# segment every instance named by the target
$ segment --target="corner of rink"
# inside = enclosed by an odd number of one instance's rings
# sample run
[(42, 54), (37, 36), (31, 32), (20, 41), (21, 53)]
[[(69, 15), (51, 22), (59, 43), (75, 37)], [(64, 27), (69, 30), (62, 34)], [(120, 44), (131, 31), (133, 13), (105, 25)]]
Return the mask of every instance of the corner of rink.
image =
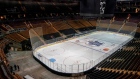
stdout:
[(100, 62), (109, 56), (117, 50), (120, 49), (127, 43), (134, 38), (133, 37), (133, 36), (121, 33), (106, 31), (97, 31), (93, 32), (78, 36), (74, 36), (74, 37), (52, 43), (44, 45), (41, 46), (36, 48), (33, 52), (34, 57), (46, 66), (52, 70), (57, 71), (55, 72), (66, 73), (72, 73), (70, 74), (76, 73), (80, 73), (85, 72), (91, 69)]

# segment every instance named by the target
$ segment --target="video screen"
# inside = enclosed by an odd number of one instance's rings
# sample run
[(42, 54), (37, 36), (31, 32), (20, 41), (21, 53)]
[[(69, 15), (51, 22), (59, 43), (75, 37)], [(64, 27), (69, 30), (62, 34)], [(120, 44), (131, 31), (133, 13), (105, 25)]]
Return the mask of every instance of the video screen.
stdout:
[(81, 0), (80, 3), (80, 15), (83, 16), (93, 16), (98, 17), (103, 16), (108, 17), (109, 15), (109, 17), (112, 16), (113, 16), (115, 8), (116, 2), (116, 0)]

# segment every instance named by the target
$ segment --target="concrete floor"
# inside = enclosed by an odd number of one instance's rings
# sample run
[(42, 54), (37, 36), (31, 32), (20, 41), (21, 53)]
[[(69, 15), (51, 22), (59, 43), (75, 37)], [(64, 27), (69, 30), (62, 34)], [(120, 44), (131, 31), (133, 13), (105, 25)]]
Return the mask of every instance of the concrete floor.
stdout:
[(19, 51), (17, 52), (11, 52), (8, 54), (8, 58), (10, 65), (11, 66), (15, 65), (13, 64), (19, 65), (20, 69), (20, 71), (15, 71), (15, 73), (16, 73), (23, 77), (23, 76), (28, 75), (32, 76), (34, 79), (86, 79), (85, 76), (77, 77), (66, 77), (57, 75), (49, 71), (44, 67), (37, 62), (32, 56), (32, 51)]

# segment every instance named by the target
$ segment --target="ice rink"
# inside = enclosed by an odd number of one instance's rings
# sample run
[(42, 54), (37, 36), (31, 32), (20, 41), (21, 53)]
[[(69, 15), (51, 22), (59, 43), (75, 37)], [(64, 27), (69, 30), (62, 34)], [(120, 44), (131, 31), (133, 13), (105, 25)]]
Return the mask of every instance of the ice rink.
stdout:
[(75, 37), (61, 41), (49, 44), (44, 45), (37, 48), (34, 52), (34, 56), (47, 66), (52, 69), (59, 72), (70, 73), (77, 73), (86, 71), (90, 69), (96, 65), (101, 61), (103, 60), (114, 52), (120, 48), (125, 44), (130, 41), (133, 37), (131, 37), (131, 36), (118, 33), (102, 31), (96, 31), (98, 32), (93, 32), (89, 34), (83, 35), (79, 37)]

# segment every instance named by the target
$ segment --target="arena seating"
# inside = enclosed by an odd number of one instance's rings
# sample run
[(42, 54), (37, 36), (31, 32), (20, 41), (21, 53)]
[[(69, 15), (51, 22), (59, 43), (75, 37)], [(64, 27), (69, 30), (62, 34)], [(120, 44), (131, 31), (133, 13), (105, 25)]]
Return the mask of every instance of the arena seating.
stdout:
[(87, 21), (93, 26), (96, 27), (96, 22), (98, 22), (94, 19), (91, 19)]
[(83, 24), (83, 25), (87, 27), (91, 27), (92, 25), (87, 21), (83, 19), (79, 19), (79, 22)]
[[(139, 66), (140, 62), (139, 63), (140, 59), (140, 49), (139, 51), (140, 45), (140, 40), (139, 38), (135, 38), (137, 39), (134, 39), (131, 41), (121, 49), (117, 51), (108, 57), (97, 65), (96, 66), (95, 70), (94, 70), (89, 74), (87, 75), (87, 79), (100, 79), (104, 78), (111, 79), (123, 79), (121, 78), (128, 79), (136, 79), (140, 78), (139, 72), (140, 68)], [(102, 75), (99, 75), (100, 74)]]
[(67, 21), (68, 23), (73, 29), (81, 31), (81, 32), (95, 29), (93, 25), (86, 21), (86, 20), (79, 19), (77, 20), (69, 20)]
[(90, 22), (89, 24), (86, 20), (82, 19), (78, 19), (78, 22), (85, 27), (77, 29), (82, 32), (83, 31), (87, 31), (91, 29), (88, 27), (91, 27)]
[(24, 22), (11, 22), (7, 24), (10, 25), (13, 29), (20, 28), (26, 28), (26, 24), (25, 26)]
[[(25, 48), (25, 47), (29, 47), (30, 51), (31, 49), (29, 30), (33, 28), (42, 27), (43, 35), (43, 36), (45, 40), (49, 40), (55, 38), (65, 36), (65, 35), (69, 37), (73, 36), (75, 33), (79, 33), (96, 29), (98, 26), (97, 20), (95, 18), (93, 19), (87, 19), (89, 20), (84, 19), (79, 16), (80, 9), (79, 0), (1, 0), (0, 3), (0, 32), (1, 36), (0, 41), (0, 66), (5, 66), (4, 67), (5, 71), (3, 71), (2, 67), (0, 67), (0, 79), (8, 79), (7, 76), (8, 76), (12, 79), (22, 79), (18, 74), (9, 72), (9, 67), (8, 65), (9, 63), (6, 56), (6, 52), (4, 52), (4, 49), (7, 44), (11, 42), (21, 43), (23, 47), (23, 52)], [(139, 79), (140, 77), (140, 65), (139, 67), (140, 61), (140, 29), (139, 27), (135, 35), (135, 38), (126, 45), (121, 49), (117, 51), (101, 62), (93, 68), (92, 72), (86, 74), (87, 78), (88, 79)], [(139, 7), (139, 3), (136, 3), (131, 1), (127, 3), (128, 2), (122, 1), (124, 2), (117, 2), (115, 16), (117, 16), (115, 19), (116, 22), (114, 22), (110, 25), (110, 29), (108, 29), (109, 31), (113, 31), (117, 32), (117, 31), (121, 26), (128, 15), (129, 10), (132, 15), (130, 20), (129, 18), (129, 22), (133, 22), (137, 23), (140, 21), (139, 14), (140, 11), (138, 7)], [(8, 34), (7, 32), (18, 28), (25, 28), (28, 30), (19, 32), (13, 33)], [(107, 29), (109, 22), (108, 24), (104, 23), (102, 23), (100, 29), (102, 28), (102, 30), (107, 30)], [(125, 28), (125, 27), (119, 32), (124, 33), (129, 33), (128, 31), (133, 29)], [(114, 25), (118, 22), (116, 21), (122, 21), (121, 25), (120, 26)], [(124, 4), (126, 5), (128, 4), (127, 8), (124, 8)], [(8, 25), (10, 28), (4, 27)], [(139, 12), (135, 13), (137, 9), (138, 11)], [(7, 75), (4, 74), (7, 72)], [(124, 11), (122, 10), (127, 9)], [(81, 18), (76, 18), (79, 17)]]
[(54, 28), (56, 29), (61, 33), (67, 35), (76, 33), (74, 29), (69, 25), (65, 22), (67, 21), (54, 21), (56, 22), (51, 22)]
[[(87, 79), (100, 79), (105, 78), (109, 79), (114, 78), (118, 79), (123, 78), (130, 78), (139, 79), (140, 77), (138, 73), (138, 72), (140, 69), (139, 65), (140, 57), (140, 53), (139, 55), (140, 50), (138, 50), (140, 47), (140, 39), (138, 38), (136, 38), (131, 41), (120, 50), (119, 50), (114, 53), (97, 65), (96, 64), (96, 68), (91, 71), (93, 72), (91, 72), (86, 75), (87, 77)], [(23, 22), (19, 22), (19, 24), (10, 23), (7, 25), (10, 25), (13, 29), (25, 27), (28, 29), (25, 31), (20, 32), (16, 33), (12, 33), (5, 36), (6, 38), (11, 40), (12, 41), (21, 42), (29, 38), (29, 30), (33, 28), (43, 27), (42, 28), (43, 34), (44, 34), (43, 36), (45, 40), (49, 40), (57, 37), (61, 37), (61, 34), (68, 35), (76, 33), (78, 33), (77, 30), (82, 31), (80, 32), (84, 31), (83, 28), (87, 28), (85, 29), (88, 30), (95, 29), (96, 23), (96, 21), (94, 20), (89, 20), (89, 21), (81, 19), (77, 19), (79, 20), (65, 20), (67, 21), (60, 20), (56, 21), (48, 20), (43, 20), (37, 21), (35, 20)], [(18, 79), (20, 79), (20, 76), (16, 74), (14, 74), (14, 78), (15, 77)], [(118, 29), (117, 27), (113, 27), (112, 29)], [(109, 30), (114, 31), (116, 30), (111, 30), (111, 29)], [(2, 55), (2, 57), (5, 57), (5, 56)], [(7, 29), (6, 29), (7, 31), (9, 30)], [(137, 36), (139, 36), (138, 34)], [(4, 43), (3, 45), (5, 45)], [(5, 58), (1, 58), (3, 59)]]
[(77, 29), (85, 27), (85, 26), (78, 22), (80, 21), (76, 20), (78, 21), (74, 20), (69, 20), (67, 21), (69, 25), (70, 25), (75, 29)]
[(59, 30), (70, 29), (71, 27), (69, 25), (62, 21), (58, 21), (54, 22), (51, 22), (55, 29)]
[(0, 43), (0, 66), (1, 64), (0, 71), (0, 75), (1, 73), (0, 79), (7, 79), (11, 78), (16, 79), (22, 79), (22, 77), (15, 73), (15, 74), (10, 73), (9, 68), (9, 63), (7, 59), (7, 57), (3, 50), (6, 44), (7, 44), (13, 40), (7, 39), (5, 39), (5, 38), (1, 40)]
[(92, 73), (88, 74), (86, 78), (87, 79), (139, 79), (140, 77), (140, 75), (136, 74), (129, 73), (117, 72), (107, 71), (95, 69), (95, 70), (92, 71)]

